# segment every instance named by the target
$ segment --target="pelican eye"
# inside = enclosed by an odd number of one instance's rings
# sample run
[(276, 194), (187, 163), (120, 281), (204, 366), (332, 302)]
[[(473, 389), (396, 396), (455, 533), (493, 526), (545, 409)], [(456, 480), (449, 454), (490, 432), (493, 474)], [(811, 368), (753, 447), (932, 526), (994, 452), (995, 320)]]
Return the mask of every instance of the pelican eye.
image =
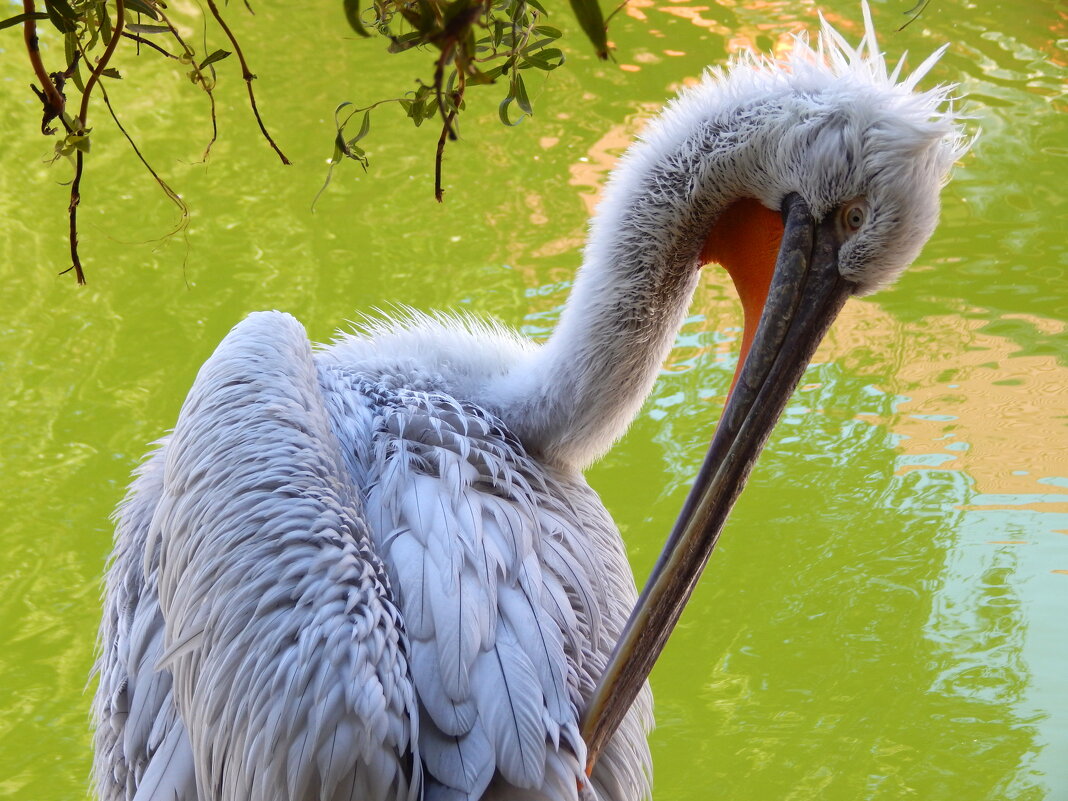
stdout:
[(853, 235), (863, 226), (867, 219), (868, 215), (868, 205), (863, 199), (857, 199), (844, 204), (841, 208), (839, 214), (839, 221), (842, 233), (848, 237)]

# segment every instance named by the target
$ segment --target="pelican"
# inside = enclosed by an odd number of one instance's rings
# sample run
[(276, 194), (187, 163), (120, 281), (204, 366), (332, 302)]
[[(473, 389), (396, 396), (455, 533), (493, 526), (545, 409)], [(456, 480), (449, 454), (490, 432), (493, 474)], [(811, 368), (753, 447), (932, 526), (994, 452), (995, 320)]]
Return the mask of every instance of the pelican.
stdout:
[[(689, 595), (751, 467), (825, 331), (847, 298), (888, 285), (915, 257), (937, 223), (940, 189), (966, 145), (946, 87), (916, 89), (942, 50), (906, 77), (883, 62), (866, 5), (865, 35), (855, 48), (825, 22), (814, 46), (802, 33), (780, 59), (743, 53), (671, 102), (620, 161), (592, 223), (581, 269), (555, 332), (541, 347), (494, 323), (414, 312), (374, 322), (326, 347), (313, 348), (299, 322), (282, 312), (255, 313), (232, 329), (201, 369), (172, 430), (139, 469), (117, 516), (116, 547), (107, 575), (95, 704), (95, 780), (101, 800), (246, 801), (484, 799), (635, 801), (651, 793), (651, 698), (645, 678)], [(673, 342), (705, 264), (725, 266), (738, 289), (745, 316), (739, 368), (707, 459), (640, 600), (617, 528), (581, 473), (622, 434), (644, 401)]]

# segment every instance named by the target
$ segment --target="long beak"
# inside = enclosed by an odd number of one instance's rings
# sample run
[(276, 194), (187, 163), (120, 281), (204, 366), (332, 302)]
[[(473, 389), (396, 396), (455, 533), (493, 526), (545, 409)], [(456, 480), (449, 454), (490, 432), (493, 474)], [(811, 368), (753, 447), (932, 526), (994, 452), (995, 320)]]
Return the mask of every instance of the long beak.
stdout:
[(837, 254), (841, 241), (832, 215), (817, 225), (803, 199), (792, 194), (782, 202), (785, 229), (772, 280), (754, 341), (722, 416), (705, 459), (684, 506), (582, 718), (581, 729), (587, 748), (587, 773), (591, 772), (601, 751), (632, 704), (678, 620), (710, 556), (729, 513), (767, 439), (786, 406), (820, 341), (854, 287), (838, 273)]

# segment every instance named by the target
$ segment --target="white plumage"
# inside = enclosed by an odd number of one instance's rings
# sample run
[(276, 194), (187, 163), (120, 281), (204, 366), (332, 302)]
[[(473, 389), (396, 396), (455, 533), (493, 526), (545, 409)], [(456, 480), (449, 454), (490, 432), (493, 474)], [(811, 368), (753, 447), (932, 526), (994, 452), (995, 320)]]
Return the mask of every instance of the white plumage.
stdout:
[(898, 69), (889, 75), (869, 30), (856, 52), (826, 25), (817, 50), (800, 37), (781, 63), (746, 55), (675, 100), (620, 163), (593, 223), (582, 269), (557, 331), (542, 348), (488, 323), (417, 315), (373, 325), (316, 353), (297, 321), (281, 313), (255, 313), (234, 329), (202, 368), (173, 431), (142, 466), (119, 513), (115, 554), (108, 576), (96, 702), (96, 782), (102, 800), (263, 801), (510, 798), (637, 800), (650, 792), (651, 696), (643, 689), (585, 780), (587, 753), (578, 723), (638, 597), (616, 527), (579, 472), (619, 438), (645, 397), (677, 331), (697, 281), (702, 247), (724, 208), (746, 196), (773, 210), (798, 195), (818, 222), (859, 196), (868, 210), (862, 227), (842, 237), (836, 263), (850, 293), (865, 293), (887, 283), (915, 256), (937, 221), (939, 187), (963, 146), (954, 114), (941, 110), (947, 89), (914, 93), (918, 74), (898, 83)]

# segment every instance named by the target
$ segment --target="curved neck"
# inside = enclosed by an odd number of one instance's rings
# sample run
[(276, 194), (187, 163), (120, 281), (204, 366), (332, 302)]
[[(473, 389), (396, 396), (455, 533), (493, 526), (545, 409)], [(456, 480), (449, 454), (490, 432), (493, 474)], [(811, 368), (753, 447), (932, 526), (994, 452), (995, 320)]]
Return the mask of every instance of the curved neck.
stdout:
[[(500, 414), (533, 454), (565, 468), (582, 468), (604, 453), (627, 428), (649, 392), (682, 323), (699, 277), (702, 249), (713, 224), (731, 195), (716, 182), (707, 163), (698, 163), (699, 147), (677, 147), (667, 154), (646, 142), (629, 151), (612, 177), (592, 225), (583, 263), (560, 321), (550, 340), (492, 388)], [(705, 179), (695, 186), (695, 177), (702, 174)]]

